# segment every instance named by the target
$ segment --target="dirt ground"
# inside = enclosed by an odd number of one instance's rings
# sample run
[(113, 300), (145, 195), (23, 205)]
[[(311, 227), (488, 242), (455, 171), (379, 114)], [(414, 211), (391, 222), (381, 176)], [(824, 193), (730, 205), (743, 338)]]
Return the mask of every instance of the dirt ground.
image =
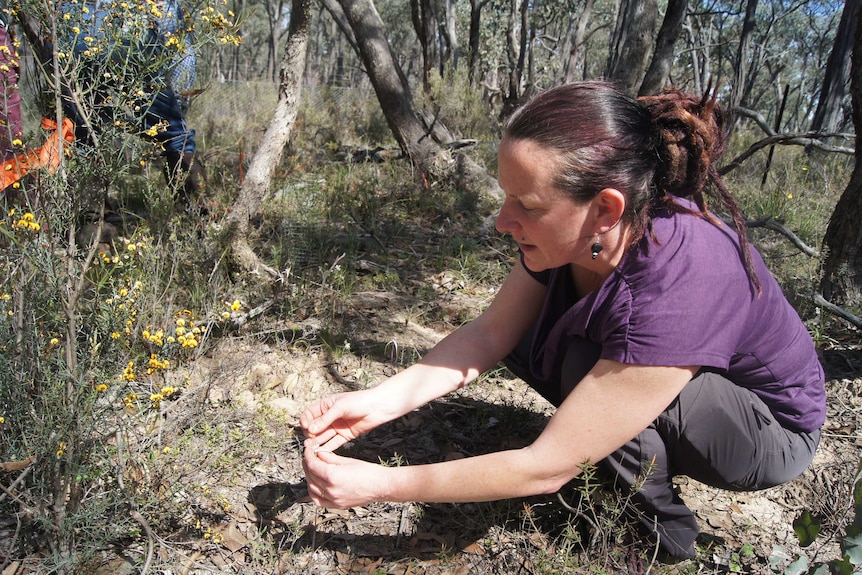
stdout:
[[(190, 388), (166, 410), (164, 441), (169, 446), (192, 421), (226, 422), (243, 432), (223, 447), (230, 461), (217, 458), (211, 445), (178, 447), (170, 465), (183, 469), (184, 500), (197, 518), (197, 529), (188, 528), (191, 516), (171, 538), (159, 539), (157, 556), (176, 573), (361, 573), (394, 575), (641, 572), (668, 573), (774, 573), (802, 554), (813, 563), (838, 557), (837, 534), (848, 518), (850, 487), (857, 470), (861, 443), (859, 431), (862, 354), (856, 345), (834, 343), (822, 353), (829, 380), (830, 407), (822, 443), (814, 464), (802, 477), (785, 486), (754, 493), (732, 493), (710, 488), (683, 477), (678, 480), (681, 496), (696, 512), (703, 531), (697, 560), (673, 565), (652, 564), (651, 549), (641, 546), (641, 559), (629, 561), (621, 556), (609, 526), (584, 534), (587, 550), (562, 563), (561, 554), (571, 551), (571, 517), (556, 496), (480, 504), (445, 505), (377, 504), (346, 510), (320, 509), (307, 499), (301, 464), (301, 434), (296, 423), (303, 407), (325, 395), (371, 385), (409, 364), (453, 328), (445, 320), (422, 325), (413, 320), (418, 303), (408, 295), (388, 292), (356, 293), (340, 319), (345, 340), (336, 339), (313, 319), (247, 325), (239, 334), (220, 339), (180, 377), (189, 376)], [(346, 454), (391, 465), (430, 462), (525, 445), (542, 429), (552, 407), (503, 369), (463, 391), (422, 408), (343, 448)], [(455, 316), (493, 295), (489, 293), (464, 294), (456, 283), (433, 277), (439, 297), (435, 317)], [(822, 521), (822, 534), (811, 547), (799, 548), (792, 523), (806, 508)], [(560, 497), (571, 500), (572, 492), (564, 490)], [(266, 429), (269, 440), (256, 437)]]
[[(411, 364), (458, 324), (492, 299), (495, 287), (468, 287), (453, 274), (446, 272), (420, 279), (427, 291), (359, 292), (328, 308), (324, 318), (314, 301), (288, 318), (272, 311), (246, 323), (240, 330), (214, 338), (195, 361), (169, 373), (183, 393), (164, 403), (157, 429), (148, 434), (150, 462), (127, 464), (124, 474), (127, 485), (137, 484), (141, 498), (141, 535), (106, 553), (101, 573), (150, 573), (170, 574), (195, 573), (423, 575), (593, 573), (781, 573), (794, 559), (805, 555), (811, 564), (837, 558), (840, 533), (851, 516), (850, 491), (859, 464), (862, 363), (858, 334), (848, 333), (843, 342), (833, 338), (821, 357), (828, 374), (829, 410), (821, 446), (813, 465), (798, 479), (784, 486), (755, 493), (732, 493), (710, 488), (683, 477), (677, 480), (682, 497), (697, 514), (702, 530), (697, 559), (671, 565), (654, 562), (650, 544), (632, 538), (624, 517), (599, 490), (575, 519), (567, 508), (576, 505), (579, 493), (573, 483), (557, 495), (479, 504), (436, 505), (379, 503), (347, 510), (320, 509), (308, 500), (301, 463), (302, 438), (297, 419), (305, 406), (326, 395), (373, 385)], [(540, 432), (552, 411), (550, 405), (502, 368), (466, 389), (421, 408), (342, 448), (345, 454), (389, 465), (421, 464), (527, 445)], [(792, 522), (806, 509), (822, 522), (821, 534), (813, 545), (801, 549)], [(2, 575), (30, 572), (25, 561), (10, 564)], [(429, 286), (437, 297), (427, 300)]]

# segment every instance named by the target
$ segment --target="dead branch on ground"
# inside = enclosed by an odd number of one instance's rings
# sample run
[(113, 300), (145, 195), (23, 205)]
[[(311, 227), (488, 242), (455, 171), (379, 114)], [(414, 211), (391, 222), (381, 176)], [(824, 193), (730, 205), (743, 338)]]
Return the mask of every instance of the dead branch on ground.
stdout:
[(754, 120), (767, 137), (755, 143), (742, 153), (718, 170), (720, 175), (726, 174), (738, 167), (759, 150), (775, 145), (796, 145), (820, 150), (825, 152), (855, 155), (855, 149), (851, 147), (830, 145), (822, 141), (828, 138), (843, 138), (853, 142), (854, 134), (814, 132), (778, 133), (769, 125), (760, 113), (740, 107), (733, 108), (737, 114)]
[(817, 293), (812, 296), (814, 303), (830, 313), (845, 320), (850, 323), (858, 329), (862, 329), (862, 319), (852, 314), (840, 307), (827, 301), (821, 294)]
[[(789, 239), (794, 246), (807, 256), (812, 257), (819, 257), (819, 252), (806, 244), (795, 233), (785, 226), (768, 216), (755, 220), (746, 220), (746, 226), (749, 228), (764, 228), (777, 232)], [(816, 293), (811, 296), (812, 301), (819, 307), (833, 315), (845, 320), (858, 329), (862, 329), (862, 319), (838, 306), (828, 301), (820, 293)], [(725, 220), (731, 226), (732, 222)]]

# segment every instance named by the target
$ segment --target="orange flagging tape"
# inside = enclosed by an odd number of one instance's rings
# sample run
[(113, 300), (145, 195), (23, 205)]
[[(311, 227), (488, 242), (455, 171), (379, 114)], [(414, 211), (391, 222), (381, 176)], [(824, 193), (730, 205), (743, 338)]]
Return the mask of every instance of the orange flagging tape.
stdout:
[(62, 137), (62, 150), (65, 151), (66, 147), (75, 140), (74, 126), (71, 120), (65, 117), (62, 122), (62, 128), (58, 131), (56, 121), (43, 117), (41, 125), (42, 129), (51, 132), (46, 141), (41, 147), (17, 156), (4, 162), (0, 171), (0, 189), (4, 190), (30, 172), (40, 168), (45, 169), (51, 173), (55, 172), (61, 163), (60, 146)]

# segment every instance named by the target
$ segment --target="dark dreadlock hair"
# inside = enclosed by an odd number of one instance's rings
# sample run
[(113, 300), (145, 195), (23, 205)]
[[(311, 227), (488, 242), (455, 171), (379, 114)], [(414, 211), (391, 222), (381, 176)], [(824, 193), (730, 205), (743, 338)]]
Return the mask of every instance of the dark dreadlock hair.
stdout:
[(741, 255), (746, 272), (760, 294), (761, 284), (754, 270), (746, 224), (741, 210), (722, 180), (716, 166), (726, 149), (727, 137), (724, 113), (717, 103), (715, 93), (710, 97), (708, 93), (699, 98), (676, 90), (668, 90), (656, 96), (641, 97), (639, 101), (650, 113), (661, 135), (660, 157), (662, 161), (657, 175), (656, 188), (660, 195), (657, 199), (663, 204), (682, 209), (672, 201), (672, 197), (691, 197), (700, 210), (700, 215), (718, 224), (709, 213), (705, 194), (714, 198), (729, 212), (740, 241)]

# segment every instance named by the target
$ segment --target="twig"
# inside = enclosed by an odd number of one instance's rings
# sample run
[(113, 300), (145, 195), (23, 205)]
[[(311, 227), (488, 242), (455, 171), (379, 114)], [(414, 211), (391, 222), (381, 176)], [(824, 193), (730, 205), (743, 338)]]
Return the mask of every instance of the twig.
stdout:
[(576, 509), (567, 503), (564, 499), (560, 491), (558, 491), (556, 495), (558, 500), (562, 506), (576, 517), (576, 518), (585, 520), (594, 530), (598, 530), (597, 524), (589, 517), (578, 509)]
[(747, 220), (745, 225), (749, 228), (763, 228), (778, 232), (788, 238), (791, 242), (795, 246), (806, 255), (810, 257), (819, 257), (819, 252), (806, 244), (792, 231), (782, 224), (768, 216), (757, 220)]
[(653, 517), (653, 532), (656, 536), (656, 543), (653, 552), (652, 558), (649, 565), (644, 574), (645, 575), (649, 575), (652, 569), (653, 565), (655, 565), (660, 547), (661, 541), (661, 535), (657, 528), (657, 517)]
[(20, 534), (21, 526), (21, 522), (20, 518), (16, 513), (16, 527), (9, 546), (10, 551), (6, 556), (1, 565), (0, 563), (0, 573), (6, 573), (6, 568), (11, 564), (13, 555), (12, 551), (15, 542), (18, 538)]
[(28, 510), (28, 512), (32, 512), (32, 508), (19, 498), (13, 493), (15, 487), (23, 481), (23, 480), (33, 467), (32, 464), (23, 469), (23, 470), (16, 480), (7, 488), (0, 484), (0, 491), (4, 491), (0, 496), (0, 503), (8, 496), (24, 508)]
[(815, 303), (827, 311), (849, 322), (859, 329), (862, 329), (862, 319), (854, 315), (840, 307), (826, 300), (822, 295), (823, 294), (815, 293), (812, 298)]
[(395, 549), (399, 548), (401, 543), (402, 537), (407, 535), (407, 531), (409, 524), (409, 512), (411, 507), (409, 504), (403, 506), (401, 511), (401, 515), (399, 523), (395, 545)]
[(355, 382), (348, 379), (341, 375), (338, 371), (335, 362), (331, 362), (325, 365), (329, 374), (340, 384), (349, 390), (354, 391), (362, 389), (360, 385)]
[(146, 519), (137, 511), (133, 510), (130, 514), (132, 518), (142, 526), (148, 538), (147, 545), (147, 555), (144, 564), (141, 569), (140, 575), (145, 575), (149, 569), (152, 562), (154, 547), (154, 535)]

